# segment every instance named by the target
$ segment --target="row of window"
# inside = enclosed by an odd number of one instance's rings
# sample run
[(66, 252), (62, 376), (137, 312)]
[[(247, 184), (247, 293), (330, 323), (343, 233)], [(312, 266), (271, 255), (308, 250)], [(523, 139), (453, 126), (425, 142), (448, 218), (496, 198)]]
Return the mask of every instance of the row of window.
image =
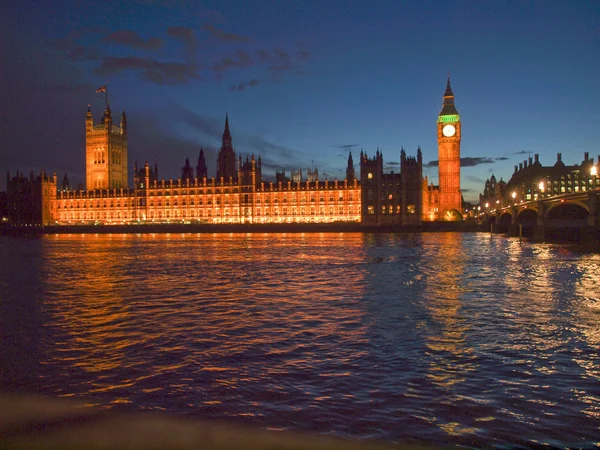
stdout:
[[(239, 216), (239, 208), (230, 209), (225, 208), (223, 209), (186, 210), (164, 211), (160, 210), (156, 211), (152, 210), (148, 211), (148, 218), (152, 219), (173, 218), (203, 218), (222, 217)], [(62, 212), (58, 214), (58, 220), (131, 220), (139, 218), (146, 219), (145, 214), (136, 213), (134, 210), (128, 211), (76, 212)], [(275, 216), (311, 216), (330, 217), (334, 215), (334, 211), (330, 209), (329, 214), (325, 214), (325, 210), (320, 210), (318, 215), (316, 210), (312, 209), (308, 212), (303, 208), (299, 210), (293, 209), (288, 212), (287, 210), (279, 211), (274, 211), (271, 215), (264, 211), (256, 210), (256, 216), (268, 217)], [(341, 207), (338, 212), (338, 216), (342, 217), (347, 216), (353, 216), (359, 213), (357, 208), (355, 213), (354, 208), (350, 208), (345, 212)], [(248, 217), (252, 215), (250, 210), (245, 210), (244, 215)]]
[[(202, 205), (218, 205), (222, 204), (229, 205), (238, 205), (240, 204), (235, 197), (231, 198), (227, 196), (223, 198), (217, 196), (206, 198), (199, 197), (189, 199), (189, 206)], [(67, 200), (59, 200), (57, 203), (57, 209), (74, 208), (101, 208), (99, 207), (108, 208), (121, 207), (121, 203), (112, 203), (108, 204), (105, 200), (103, 203), (89, 203), (70, 202)], [(177, 198), (171, 199), (165, 199), (164, 204), (165, 207), (176, 206), (180, 206)], [(184, 198), (181, 202), (181, 206), (188, 206), (188, 198)], [(133, 207), (134, 205), (132, 201), (123, 204), (123, 207)], [(157, 206), (162, 207), (164, 202), (160, 199), (156, 203)], [(151, 198), (149, 205), (152, 207), (156, 204)], [(270, 202), (269, 199), (265, 199), (264, 204), (269, 206)], [(351, 194), (347, 201), (352, 203), (353, 199)], [(339, 202), (345, 202), (343, 196), (338, 199)], [(299, 203), (295, 199), (291, 199), (290, 203)], [(274, 199), (272, 203), (279, 204), (278, 199)], [(302, 198), (299, 202), (306, 202), (306, 198)], [(281, 203), (287, 203), (287, 199), (283, 199)], [(262, 204), (260, 200), (256, 200), (256, 204)], [(140, 206), (144, 205), (143, 199), (141, 199)], [(311, 198), (311, 203), (315, 200)]]
[[(401, 214), (402, 208), (401, 210), (401, 205), (391, 206), (393, 205), (387, 206), (383, 205), (385, 206), (381, 206), (381, 214), (386, 215)], [(416, 205), (407, 205), (406, 209), (406, 213), (410, 215), (416, 214)], [(371, 205), (367, 205), (367, 213), (371, 215), (375, 215), (375, 206)], [(437, 207), (436, 210), (437, 212)]]

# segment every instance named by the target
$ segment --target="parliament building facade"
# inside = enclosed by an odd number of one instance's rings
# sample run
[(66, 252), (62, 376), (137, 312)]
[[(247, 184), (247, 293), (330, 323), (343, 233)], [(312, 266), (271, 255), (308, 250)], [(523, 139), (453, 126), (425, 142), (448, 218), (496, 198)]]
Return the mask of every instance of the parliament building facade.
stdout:
[(422, 175), (422, 153), (419, 147), (416, 157), (407, 156), (403, 148), (400, 153), (400, 173), (383, 173), (383, 155), (378, 150), (372, 158), (360, 151), (360, 180), (356, 177), (352, 153), (349, 157), (344, 180), (319, 180), (318, 169), (310, 168), (304, 181), (301, 171), (292, 171), (288, 179), (285, 171), (277, 172), (275, 181), (263, 181), (261, 158), (236, 156), (227, 115), (217, 160), (216, 177), (208, 178), (204, 152), (201, 148), (195, 169), (187, 159), (177, 180), (159, 179), (157, 165), (151, 166), (147, 163), (140, 167), (135, 162), (132, 189), (128, 184), (128, 162), (127, 117), (123, 111), (119, 125), (113, 124), (112, 113), (108, 104), (99, 124), (95, 124), (89, 105), (86, 117), (86, 189), (71, 189), (66, 174), (62, 184), (58, 186), (56, 174), (7, 176), (8, 217), (16, 225), (50, 225), (168, 223), (248, 224), (323, 223), (353, 223), (369, 225), (416, 225), (426, 221), (461, 220), (460, 167), (461, 122), (454, 104), (454, 97), (448, 80), (441, 111), (437, 121), (440, 186), (430, 185)]

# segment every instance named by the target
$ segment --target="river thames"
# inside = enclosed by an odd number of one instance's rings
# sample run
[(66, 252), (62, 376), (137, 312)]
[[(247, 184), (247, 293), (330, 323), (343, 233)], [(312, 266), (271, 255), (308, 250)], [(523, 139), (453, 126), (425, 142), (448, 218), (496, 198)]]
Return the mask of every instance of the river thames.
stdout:
[(243, 234), (51, 235), (26, 238), (0, 237), (0, 316), (1, 320), (0, 389), (79, 399), (92, 406), (121, 411), (160, 411), (199, 418), (246, 423), (265, 429), (304, 431), (393, 443), (454, 444), (499, 447), (552, 445), (590, 447), (600, 443), (600, 255), (558, 245), (521, 243), (517, 239), (480, 233), (372, 234), (353, 233)]

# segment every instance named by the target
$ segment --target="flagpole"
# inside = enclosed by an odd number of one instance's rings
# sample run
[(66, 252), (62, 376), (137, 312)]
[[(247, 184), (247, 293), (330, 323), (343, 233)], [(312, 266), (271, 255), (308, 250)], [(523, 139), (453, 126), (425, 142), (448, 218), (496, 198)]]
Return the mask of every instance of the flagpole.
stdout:
[(108, 109), (108, 86), (106, 82), (105, 87), (106, 85), (105, 92), (105, 97), (106, 105), (106, 109)]

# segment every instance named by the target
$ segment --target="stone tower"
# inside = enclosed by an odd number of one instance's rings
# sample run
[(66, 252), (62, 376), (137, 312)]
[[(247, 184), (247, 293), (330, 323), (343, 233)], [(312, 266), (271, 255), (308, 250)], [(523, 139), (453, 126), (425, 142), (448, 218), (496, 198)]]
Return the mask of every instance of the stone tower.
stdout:
[(447, 86), (443, 98), (443, 106), (438, 118), (437, 125), (439, 171), (439, 216), (440, 220), (459, 220), (462, 209), (462, 200), (460, 188), (460, 158), (461, 124), (460, 118), (454, 103), (454, 97), (448, 76)]
[(380, 224), (382, 200), (381, 197), (381, 181), (383, 177), (383, 160), (382, 153), (377, 149), (375, 156), (370, 159), (361, 149), (360, 160), (361, 205), (361, 215), (363, 224), (376, 225)]
[(100, 125), (94, 125), (90, 106), (88, 105), (86, 120), (86, 190), (128, 188), (127, 131), (127, 120), (124, 110), (121, 117), (120, 127), (113, 124), (112, 115), (109, 104), (105, 110)]

